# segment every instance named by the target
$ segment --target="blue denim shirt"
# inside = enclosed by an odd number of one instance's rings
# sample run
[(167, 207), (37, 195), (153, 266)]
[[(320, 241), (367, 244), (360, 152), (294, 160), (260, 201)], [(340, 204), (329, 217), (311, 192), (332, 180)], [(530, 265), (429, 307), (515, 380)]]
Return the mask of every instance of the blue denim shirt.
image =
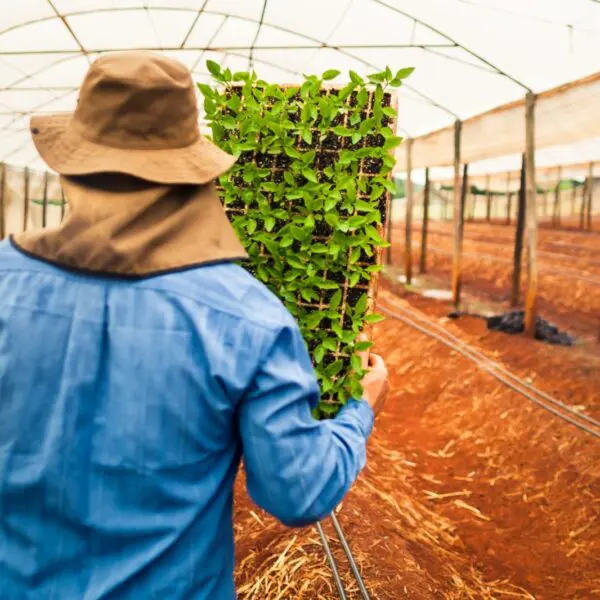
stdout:
[(293, 318), (266, 288), (235, 264), (208, 266), (137, 281), (79, 275), (25, 256), (6, 241), (0, 243), (0, 597), (4, 600), (136, 599), (228, 600), (235, 598), (233, 575), (232, 499), (234, 478), (243, 455), (249, 492), (256, 503), (286, 524), (297, 527), (321, 519), (339, 503), (365, 463), (365, 445), (374, 417), (366, 402), (351, 401), (334, 421), (315, 422), (310, 413), (320, 395), (305, 345)]

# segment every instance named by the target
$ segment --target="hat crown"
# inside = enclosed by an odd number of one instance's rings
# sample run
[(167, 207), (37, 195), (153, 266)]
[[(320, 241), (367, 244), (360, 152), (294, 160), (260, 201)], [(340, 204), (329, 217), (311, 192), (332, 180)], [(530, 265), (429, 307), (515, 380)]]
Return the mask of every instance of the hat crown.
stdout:
[(164, 149), (181, 148), (193, 144), (199, 137), (197, 96), (190, 72), (183, 64), (168, 58), (144, 52), (129, 52), (105, 56), (95, 61), (90, 68), (82, 85), (73, 124), (86, 139), (99, 144), (121, 148), (138, 149)]

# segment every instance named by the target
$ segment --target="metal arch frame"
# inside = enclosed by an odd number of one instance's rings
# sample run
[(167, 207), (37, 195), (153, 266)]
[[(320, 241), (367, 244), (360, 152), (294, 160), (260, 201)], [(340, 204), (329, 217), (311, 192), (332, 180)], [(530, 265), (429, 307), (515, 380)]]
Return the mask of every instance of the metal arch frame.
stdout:
[(456, 46), (461, 48), (475, 58), (493, 69), (498, 74), (508, 79), (519, 86), (528, 93), (533, 93), (531, 88), (502, 69), (467, 47), (461, 44), (456, 40), (435, 27), (410, 14), (403, 10), (389, 4), (382, 0), (371, 0), (381, 5), (425, 27), (434, 33), (442, 37), (452, 43)]
[(142, 0), (142, 5), (146, 13), (151, 26), (155, 35), (158, 46), (161, 46), (161, 41), (156, 24), (152, 16), (151, 11), (151, 7), (148, 7), (146, 0)]
[[(562, 23), (541, 17), (530, 15), (498, 6), (484, 5), (479, 5), (473, 0), (455, 0), (461, 3), (472, 6), (476, 6), (481, 9), (500, 13), (520, 18), (525, 20), (557, 26), (566, 27), (572, 27), (572, 25)], [(577, 30), (581, 32), (591, 33), (596, 35), (600, 33), (600, 31), (577, 26)], [(590, 1), (600, 3), (600, 0), (592, 0)]]
[[(321, 43), (314, 43), (310, 44), (292, 44), (284, 46), (270, 45), (259, 46), (255, 45), (207, 46), (187, 46), (183, 47), (177, 46), (148, 46), (170, 51), (196, 51), (200, 50), (209, 51), (218, 51), (231, 49), (236, 50), (278, 50), (282, 51), (295, 50), (316, 50), (327, 49), (337, 51), (350, 56), (345, 50), (370, 49), (416, 49), (420, 50), (439, 49), (455, 49), (459, 46), (448, 44), (413, 45), (409, 44), (353, 44), (333, 46)], [(24, 56), (61, 54), (76, 55), (84, 55), (80, 50), (72, 50), (56, 49), (50, 50), (0, 51), (0, 56)], [(105, 52), (131, 50), (134, 48), (103, 47), (87, 49), (86, 54), (107, 53)], [(455, 60), (475, 68), (486, 68), (481, 66), (448, 56), (443, 56), (451, 60)], [(224, 21), (237, 18), (232, 16), (225, 16)], [(486, 70), (491, 73), (496, 73), (490, 69)]]
[[(264, 0), (260, 21), (246, 17), (215, 11), (205, 11), (208, 0), (204, 0), (202, 7), (198, 10), (183, 7), (165, 6), (155, 6), (149, 7), (145, 4), (141, 6), (100, 8), (61, 14), (56, 8), (51, 0), (47, 0), (56, 16), (44, 17), (17, 24), (0, 31), (0, 35), (33, 24), (50, 20), (57, 18), (63, 22), (68, 31), (80, 48), (80, 52), (89, 60), (88, 53), (66, 20), (68, 17), (107, 12), (114, 12), (164, 10), (183, 12), (196, 12), (196, 16), (187, 33), (179, 49), (183, 49), (202, 13), (219, 15), (257, 23), (258, 27), (254, 42), (250, 49), (250, 62), (254, 59), (255, 44), (261, 29), (263, 25), (310, 40), (318, 44), (320, 48), (330, 48), (341, 52), (358, 61), (357, 57), (343, 51), (343, 46), (333, 46), (305, 35), (280, 26), (264, 22), (264, 17), (268, 0)], [(401, 9), (382, 0), (371, 0), (411, 20), (421, 25), (450, 42), (450, 46), (461, 48), (477, 60), (491, 68), (493, 72), (508, 79), (528, 92), (532, 92), (531, 88), (499, 67), (437, 28)], [(435, 106), (456, 117), (454, 113), (438, 102), (422, 94), (423, 98), (428, 100)], [(431, 45), (412, 45), (395, 47), (413, 47), (425, 50)], [(599, 4), (600, 0), (590, 0)], [(372, 66), (365, 61), (361, 61), (366, 65)], [(419, 93), (417, 89), (414, 93)]]
[[(201, 14), (211, 14), (257, 24), (261, 21), (251, 18), (202, 8), (197, 10), (184, 7), (164, 6), (157, 5), (146, 9), (140, 5), (128, 7), (111, 7), (67, 12), (59, 16), (47, 16), (20, 23), (0, 31), (0, 36), (7, 33), (38, 23), (53, 20), (57, 18), (64, 20), (71, 17), (105, 13), (134, 12), (145, 10), (197, 13), (193, 24), (194, 28)], [(263, 25), (270, 28), (302, 38), (313, 43), (315, 49), (322, 49), (327, 48), (336, 51), (373, 69), (380, 69), (377, 65), (372, 64), (349, 52), (341, 45), (336, 46), (328, 44), (317, 38), (271, 23), (267, 23), (263, 21)], [(454, 118), (459, 118), (453, 111), (410, 85), (404, 84), (405, 87), (429, 102), (433, 106)], [(424, 44), (415, 45), (409, 44), (380, 46), (390, 48), (410, 48), (425, 49), (430, 45)], [(39, 51), (29, 52), (29, 54), (78, 54), (72, 50), (55, 51)], [(0, 56), (5, 55), (24, 55), (28, 52), (17, 52), (5, 53), (0, 52)], [(373, 44), (363, 46), (350, 46), (349, 49), (366, 48), (374, 48)], [(453, 41), (442, 47), (456, 47), (460, 45)], [(274, 46), (271, 49), (283, 50), (290, 47)], [(89, 49), (88, 53), (101, 53), (102, 50)], [(441, 47), (437, 43), (434, 47)], [(185, 48), (176, 48), (185, 51)], [(214, 51), (220, 51), (216, 47)]]
[(91, 64), (88, 54), (85, 48), (71, 27), (66, 20), (66, 16), (61, 14), (55, 6), (52, 0), (47, 0), (47, 2), (56, 16), (63, 24), (67, 30), (69, 34), (74, 40), (79, 47), (81, 52), (86, 58), (89, 64)]
[[(18, 114), (19, 116), (3, 126), (0, 130), (0, 133), (19, 119), (34, 112), (39, 109), (51, 102), (56, 100), (60, 100), (68, 96), (73, 91), (69, 91), (66, 93), (60, 95), (33, 107), (30, 111), (28, 111), (17, 113), (11, 113), (14, 114)], [(19, 146), (12, 149), (10, 153), (7, 154), (0, 158), (0, 162), (5, 162), (7, 157), (14, 153), (19, 151), (32, 142), (28, 137), (25, 142)]]
[[(385, 47), (394, 48), (417, 48), (451, 60), (455, 60), (473, 68), (479, 68), (506, 78), (526, 91), (531, 92), (529, 87), (499, 67), (435, 27), (405, 11), (382, 0), (371, 0), (378, 4), (426, 28), (448, 41), (448, 44), (368, 45), (342, 45), (336, 46), (293, 30), (264, 21), (268, 0), (264, 0), (259, 20), (217, 11), (205, 11), (208, 0), (204, 0), (200, 9), (169, 6), (156, 6), (148, 7), (145, 1), (142, 6), (120, 7), (109, 7), (60, 13), (51, 0), (47, 0), (54, 14), (17, 24), (0, 31), (0, 35), (38, 23), (58, 19), (63, 23), (69, 34), (77, 44), (80, 50), (0, 53), (0, 55), (48, 54), (54, 53), (63, 55), (61, 59), (51, 64), (51, 68), (72, 58), (64, 55), (82, 56), (90, 63), (89, 53), (102, 53), (108, 50), (87, 50), (83, 45), (67, 21), (69, 17), (104, 13), (135, 12), (142, 10), (148, 13), (152, 11), (195, 12), (195, 17), (178, 48), (159, 48), (163, 50), (179, 50), (200, 51), (200, 56), (194, 65), (193, 72), (205, 51), (213, 50), (228, 55), (244, 56), (230, 51), (235, 50), (249, 50), (249, 66), (256, 62), (266, 64), (284, 71), (292, 72), (284, 66), (255, 59), (254, 52), (261, 49), (300, 49), (300, 46), (286, 46), (260, 47), (256, 46), (263, 25), (304, 39), (312, 43), (303, 48), (331, 49), (370, 68), (380, 68), (348, 51), (353, 49)], [(227, 48), (212, 48), (211, 44), (230, 17), (236, 19), (257, 24), (257, 31), (251, 46)], [(213, 36), (208, 46), (203, 48), (189, 48), (185, 47), (202, 14), (222, 15), (223, 21)], [(434, 51), (434, 48), (459, 47), (477, 60), (482, 65), (473, 64)], [(457, 119), (459, 118), (452, 110), (409, 85), (404, 86), (434, 107)], [(67, 93), (56, 96), (29, 111), (18, 113), (20, 117), (29, 114), (53, 101), (60, 100), (74, 91), (65, 87)], [(19, 79), (3, 89), (9, 90), (19, 83), (28, 79), (32, 79), (42, 71), (50, 67), (45, 68)], [(5, 132), (17, 119), (13, 119), (0, 129)], [(40, 87), (36, 88), (50, 92), (51, 88)], [(24, 145), (11, 151), (19, 151)], [(600, 0), (591, 0), (599, 4)]]
[[(216, 38), (221, 32), (228, 21), (229, 17), (224, 17), (222, 21), (219, 25), (215, 30), (213, 34), (209, 40), (209, 46), (211, 46)], [(195, 70), (200, 63), (205, 54), (206, 50), (202, 49), (199, 54), (191, 69), (191, 72), (195, 72)], [(209, 1), (205, 0), (205, 3)], [(185, 48), (181, 49), (185, 51)]]
[(260, 35), (261, 30), (264, 23), (264, 19), (268, 3), (268, 0), (263, 0), (263, 4), (261, 14), (258, 23), (256, 32), (249, 52), (248, 68), (250, 71), (253, 67), (254, 53), (256, 44)]
[(182, 41), (180, 45), (180, 49), (183, 49), (188, 41), (192, 33), (195, 28), (197, 23), (204, 12), (205, 8), (209, 1), (210, 0), (204, 0), (202, 5), (200, 9), (198, 9), (197, 13), (194, 19)]
[[(139, 6), (119, 7), (94, 9), (65, 13), (61, 16), (48, 16), (17, 24), (0, 31), (0, 36), (6, 33), (23, 28), (36, 23), (54, 20), (58, 18), (64, 22), (69, 17), (104, 13), (137, 12), (144, 10), (150, 10), (178, 12), (197, 12), (196, 16), (188, 32), (187, 37), (191, 34), (201, 14), (210, 14), (224, 17), (224, 19), (233, 18), (252, 23), (259, 23), (256, 19), (234, 15), (218, 11), (206, 11), (203, 6), (199, 11), (183, 7), (164, 6), (154, 6), (147, 8)], [(318, 39), (277, 25), (263, 22), (263, 25), (305, 39), (314, 45), (306, 45), (307, 49), (313, 48), (317, 49), (328, 48), (336, 51), (376, 71), (379, 67), (347, 51), (343, 47), (329, 45)], [(453, 118), (459, 118), (454, 112), (410, 85), (405, 84), (404, 86), (432, 106), (442, 111)], [(81, 56), (82, 51), (64, 50), (50, 51), (0, 53), (0, 55), (55, 54)], [(163, 47), (162, 50), (187, 50), (192, 51), (199, 50), (204, 51), (209, 49), (226, 54), (223, 48), (171, 48)], [(397, 48), (410, 47), (425, 49), (427, 45), (392, 45), (383, 47)], [(289, 70), (284, 67), (254, 58), (257, 63), (269, 64), (284, 71)], [(86, 51), (91, 54), (100, 54), (107, 51), (107, 49), (90, 49)], [(25, 77), (2, 89), (10, 89), (13, 85), (31, 77)], [(284, 50), (288, 47), (272, 46), (271, 49)], [(47, 66), (33, 74), (33, 76), (48, 68)], [(453, 44), (442, 45), (445, 47), (457, 47)], [(69, 59), (63, 56), (60, 62)], [(238, 50), (250, 48), (235, 47)], [(29, 114), (33, 111), (28, 111), (24, 114)], [(361, 46), (366, 48), (375, 46)]]

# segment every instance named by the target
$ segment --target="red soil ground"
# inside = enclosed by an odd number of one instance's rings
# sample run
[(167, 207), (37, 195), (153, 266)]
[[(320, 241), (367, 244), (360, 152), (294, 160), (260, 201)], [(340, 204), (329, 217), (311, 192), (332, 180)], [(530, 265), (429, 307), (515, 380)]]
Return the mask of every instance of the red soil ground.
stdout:
[[(374, 338), (390, 369), (392, 391), (369, 446), (368, 465), (338, 514), (374, 599), (424, 598), (535, 598), (539, 600), (586, 600), (600, 596), (600, 446), (598, 440), (551, 415), (508, 388), (447, 347), (400, 322), (389, 319), (375, 328)], [(450, 306), (405, 292), (384, 281), (380, 295), (381, 303), (407, 302), (539, 388), (600, 418), (600, 350), (592, 339), (573, 348), (563, 348), (487, 330), (482, 320), (467, 318), (452, 322), (445, 318)], [(336, 598), (315, 530), (291, 532), (280, 527), (249, 504), (240, 481), (237, 491), (238, 582), (242, 598)], [(335, 546), (336, 557), (344, 564), (339, 546)], [(346, 568), (343, 577), (348, 583), (352, 580)], [(269, 582), (256, 589), (256, 581)], [(360, 598), (354, 591), (349, 598)]]
[[(539, 298), (540, 314), (562, 328), (581, 336), (598, 338), (600, 334), (600, 232), (587, 233), (541, 229), (539, 233), (539, 271), (540, 275)], [(513, 261), (514, 227), (476, 223), (466, 223), (463, 251), (463, 289), (466, 294), (485, 300), (504, 303), (508, 308), (512, 283)], [(452, 264), (452, 224), (448, 222), (432, 222), (429, 230), (428, 275), (441, 286), (449, 287)], [(394, 232), (393, 264), (402, 267), (404, 259), (404, 236), (401, 225), (397, 225)], [(413, 265), (417, 265), (420, 249), (420, 228), (416, 226), (413, 235)], [(525, 292), (525, 263), (521, 280), (521, 300)]]

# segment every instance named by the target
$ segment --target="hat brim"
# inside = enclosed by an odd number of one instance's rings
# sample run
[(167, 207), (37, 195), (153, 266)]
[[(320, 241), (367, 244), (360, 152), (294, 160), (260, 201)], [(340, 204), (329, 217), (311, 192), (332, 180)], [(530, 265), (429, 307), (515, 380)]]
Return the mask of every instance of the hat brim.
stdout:
[(53, 115), (32, 117), (30, 127), (34, 143), (41, 156), (50, 168), (62, 175), (73, 176), (110, 172), (122, 173), (135, 176), (148, 181), (164, 184), (204, 184), (214, 180), (229, 170), (236, 161), (235, 157), (223, 151), (202, 136), (194, 143), (186, 147), (154, 150), (143, 149), (127, 149), (101, 145), (85, 139), (71, 127), (71, 114)]

